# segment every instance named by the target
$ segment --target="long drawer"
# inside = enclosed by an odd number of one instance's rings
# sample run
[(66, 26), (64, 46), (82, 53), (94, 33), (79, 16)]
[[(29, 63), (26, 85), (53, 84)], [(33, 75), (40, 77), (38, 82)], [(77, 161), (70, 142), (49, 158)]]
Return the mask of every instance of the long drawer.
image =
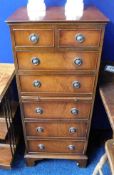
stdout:
[(36, 51), (30, 51), (26, 52), (24, 51), (20, 51), (16, 52), (16, 55), (18, 64), (18, 68), (21, 70), (96, 70), (99, 55), (98, 52), (87, 52), (65, 51), (62, 52), (61, 50), (60, 52), (49, 50), (51, 51), (46, 50), (42, 49), (44, 50)]
[(28, 150), (28, 152), (34, 153), (38, 152), (45, 153), (66, 153), (73, 154), (71, 153), (76, 154), (84, 154), (84, 150), (85, 150), (86, 143), (85, 141), (81, 141), (69, 140), (70, 141), (62, 140), (43, 140), (39, 139), (41, 140), (27, 140)]
[(21, 92), (37, 92), (60, 93), (93, 93), (95, 77), (94, 75), (86, 75), (88, 76), (82, 75), (68, 75), (64, 74), (66, 75), (39, 75), (35, 76), (29, 75), (21, 75), (19, 76)]
[(41, 138), (46, 137), (63, 137), (80, 138), (86, 138), (88, 127), (88, 123), (85, 121), (69, 121), (65, 122), (61, 121), (47, 121), (49, 122), (45, 121), (41, 122), (42, 121), (37, 122), (39, 121), (35, 121), (33, 122), (25, 122), (26, 134), (28, 136), (43, 137)]
[(33, 101), (33, 100), (28, 98), (28, 101), (23, 102), (22, 107), (23, 107), (24, 115), (25, 119), (89, 119), (92, 103), (91, 99), (88, 100), (88, 98), (80, 98), (80, 99), (75, 101), (75, 98), (49, 98), (39, 101)]

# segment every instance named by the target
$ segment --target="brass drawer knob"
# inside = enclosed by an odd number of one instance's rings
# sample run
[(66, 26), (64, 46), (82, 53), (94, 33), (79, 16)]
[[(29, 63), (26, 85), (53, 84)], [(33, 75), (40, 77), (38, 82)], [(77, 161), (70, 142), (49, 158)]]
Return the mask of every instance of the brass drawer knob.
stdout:
[(84, 35), (79, 33), (80, 34), (76, 34), (75, 36), (75, 40), (79, 43), (81, 43), (85, 41), (85, 36)]
[(45, 151), (45, 145), (43, 144), (39, 144), (38, 146), (39, 150), (43, 151), (44, 149)]
[(73, 145), (68, 145), (68, 149), (71, 151), (75, 150), (77, 148)]
[(79, 66), (83, 64), (83, 62), (81, 58), (75, 58), (74, 60), (74, 64)]
[(36, 57), (33, 57), (32, 60), (32, 64), (35, 65), (39, 65), (40, 63), (40, 59)]
[(44, 128), (42, 127), (37, 127), (36, 130), (39, 134), (40, 133), (44, 132)]
[(36, 87), (40, 88), (41, 86), (41, 82), (38, 80), (34, 80), (33, 82), (33, 86)]
[(79, 81), (73, 81), (72, 85), (73, 85), (74, 88), (79, 89), (81, 85)]
[(79, 113), (79, 110), (75, 108), (72, 108), (71, 110), (71, 114), (76, 115)]
[(38, 107), (38, 108), (35, 109), (35, 112), (38, 114), (43, 114), (43, 109)]
[(38, 42), (39, 40), (39, 35), (32, 33), (31, 35), (30, 33), (29, 40), (29, 41), (33, 43), (34, 44)]
[(74, 127), (70, 127), (69, 130), (70, 133), (76, 133), (77, 131), (78, 130)]

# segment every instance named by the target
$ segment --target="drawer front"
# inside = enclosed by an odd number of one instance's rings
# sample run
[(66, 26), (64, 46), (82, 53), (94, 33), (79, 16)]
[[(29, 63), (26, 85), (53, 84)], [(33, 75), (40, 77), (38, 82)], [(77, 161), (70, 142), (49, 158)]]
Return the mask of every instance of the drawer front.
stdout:
[(88, 119), (90, 114), (91, 106), (91, 102), (83, 102), (85, 101), (77, 102), (70, 102), (63, 100), (65, 101), (60, 102), (58, 101), (54, 101), (36, 102), (25, 102), (23, 103), (23, 107), (25, 118), (32, 119), (32, 118), (37, 119), (70, 119)]
[(58, 40), (59, 38), (59, 46), (62, 47), (98, 47), (100, 46), (101, 34), (101, 30), (88, 30), (90, 29), (86, 30), (87, 29), (83, 30), (84, 29), (80, 30), (77, 30), (73, 29), (75, 30), (65, 29), (61, 29), (60, 28), (59, 32), (58, 36), (59, 34)]
[(31, 76), (25, 76), (23, 75), (19, 77), (20, 81), (21, 91), (24, 92), (36, 92), (41, 93), (39, 92), (61, 93), (91, 93), (93, 92), (95, 76), (90, 76), (72, 75), (54, 75), (45, 76), (47, 75)]
[(44, 51), (45, 50), (37, 52), (36, 51), (32, 52), (17, 52), (16, 54), (17, 56), (18, 68), (22, 70), (83, 70), (81, 69), (88, 70), (94, 70), (96, 69), (98, 60), (99, 54), (95, 52), (78, 52), (70, 51), (64, 52)]
[(85, 138), (87, 134), (87, 122), (77, 122), (79, 121), (71, 122), (72, 121), (66, 122), (48, 122), (44, 121), (46, 122), (25, 122), (26, 133), (28, 137), (29, 136), (43, 137), (41, 138), (46, 137), (69, 137), (74, 138), (72, 137), (79, 138)]
[(28, 29), (23, 29), (19, 30), (18, 29), (14, 30), (15, 45), (18, 46), (31, 47), (35, 46), (33, 47), (53, 47), (54, 45), (54, 33), (52, 29), (37, 29), (31, 30), (33, 29), (26, 30)]
[(39, 152), (44, 153), (42, 152), (46, 153), (44, 152), (51, 153), (66, 153), (73, 154), (71, 153), (75, 154), (73, 153), (78, 154), (83, 154), (84, 152), (84, 148), (86, 144), (84, 141), (73, 141), (75, 140), (71, 141), (73, 140), (69, 141), (57, 140), (29, 140), (27, 141), (28, 147), (28, 152), (32, 152), (34, 153)]

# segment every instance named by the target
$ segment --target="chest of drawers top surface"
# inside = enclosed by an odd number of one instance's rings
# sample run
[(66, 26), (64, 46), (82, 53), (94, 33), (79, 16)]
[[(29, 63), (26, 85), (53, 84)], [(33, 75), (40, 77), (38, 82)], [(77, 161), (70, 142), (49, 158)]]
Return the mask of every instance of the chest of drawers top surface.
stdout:
[(16, 11), (13, 15), (8, 18), (6, 22), (10, 23), (11, 22), (25, 22), (23, 23), (30, 22), (66, 22), (66, 23), (74, 21), (75, 22), (107, 22), (108, 20), (109, 19), (105, 17), (99, 10), (94, 7), (93, 7), (89, 6), (91, 7), (86, 7), (84, 11), (83, 15), (80, 19), (76, 21), (77, 20), (67, 20), (65, 16), (65, 12), (64, 7), (53, 7), (47, 8), (45, 16), (43, 18), (36, 21), (34, 21), (30, 20), (27, 14), (27, 8), (25, 7), (23, 7)]

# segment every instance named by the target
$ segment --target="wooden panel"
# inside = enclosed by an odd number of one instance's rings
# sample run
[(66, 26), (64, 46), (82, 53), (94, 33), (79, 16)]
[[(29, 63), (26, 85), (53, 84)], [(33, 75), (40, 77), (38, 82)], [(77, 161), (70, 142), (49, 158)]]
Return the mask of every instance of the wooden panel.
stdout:
[[(8, 130), (11, 126), (11, 119), (5, 116), (4, 115), (3, 111), (1, 109), (0, 111), (0, 139), (5, 139), (6, 136), (8, 132)], [(12, 121), (14, 119), (17, 109), (18, 103), (13, 101), (11, 103), (12, 117)]]
[(8, 131), (7, 125), (5, 119), (1, 120), (3, 119), (0, 119), (0, 139), (4, 139)]
[(10, 168), (12, 160), (12, 154), (11, 150), (10, 145), (6, 144), (7, 145), (3, 144), (4, 145), (0, 144), (0, 166), (4, 166), (5, 167)]
[[(62, 52), (52, 51), (42, 50), (44, 51), (22, 52), (16, 52), (18, 65), (19, 69), (24, 70), (55, 70), (53, 69), (60, 70), (71, 70), (84, 70), (82, 69), (89, 70), (95, 70), (97, 66), (99, 54), (96, 52), (84, 52), (66, 51)], [(82, 65), (74, 64), (74, 60), (80, 58), (82, 62)], [(36, 58), (40, 60), (40, 63), (36, 65), (32, 63), (33, 58)]]
[(111, 82), (112, 81), (103, 84), (100, 88), (100, 92), (101, 98), (103, 103), (108, 117), (111, 127), (113, 131), (114, 134), (114, 78), (113, 76), (113, 81)]
[[(45, 76), (47, 75), (34, 76), (30, 76), (32, 75), (24, 76), (24, 75), (19, 77), (20, 81), (21, 89), (22, 92), (46, 92), (67, 93), (91, 93), (93, 92), (94, 84), (95, 77), (93, 76), (89, 76), (71, 75), (54, 75)], [(74, 81), (78, 81), (80, 84), (80, 88), (75, 88), (73, 87), (73, 83)], [(33, 83), (35, 82), (33, 81), (40, 81), (41, 85), (40, 87), (34, 87)]]
[[(75, 30), (71, 29), (73, 30), (67, 29), (63, 29), (59, 30), (58, 38), (59, 40), (59, 46), (62, 47), (98, 47), (100, 46), (101, 34), (101, 30)], [(77, 35), (80, 34), (84, 36), (85, 40), (82, 42), (78, 42), (76, 39), (76, 35)]]
[[(71, 153), (76, 154), (83, 154), (84, 150), (85, 142), (83, 141), (77, 141), (71, 140), (67, 141), (63, 140), (29, 140), (27, 141), (28, 145), (28, 152), (37, 152), (44, 153), (42, 152), (46, 153), (44, 152), (51, 153), (66, 153), (73, 154)], [(43, 144), (45, 148), (43, 149), (45, 150), (41, 150), (39, 147), (40, 144)], [(74, 150), (70, 150), (69, 148), (69, 144), (70, 145), (74, 146)]]
[(0, 63), (0, 103), (7, 90), (13, 78), (14, 78), (15, 72), (14, 64), (4, 64)]
[[(38, 122), (25, 122), (26, 130), (27, 137), (28, 136), (45, 137), (63, 137), (80, 138), (86, 138), (87, 132), (87, 122), (82, 121), (81, 123), (81, 121), (77, 121), (73, 122), (75, 121), (61, 122), (63, 121), (59, 122), (60, 121), (52, 122), (53, 121), (49, 122), (40, 122), (36, 121)], [(77, 130), (73, 133), (72, 133), (69, 131), (71, 127), (75, 128)], [(43, 128), (43, 132), (38, 132), (37, 129), (39, 127)]]
[[(52, 29), (35, 29), (37, 30), (29, 29), (30, 30), (26, 29), (16, 29), (15, 31), (14, 29), (15, 45), (18, 46), (25, 46), (34, 47), (32, 46), (39, 47), (53, 47), (54, 45), (54, 33)], [(32, 34), (34, 34), (38, 36), (38, 41), (36, 43), (32, 43), (30, 40), (31, 33)]]
[(111, 170), (112, 174), (114, 174), (114, 139), (112, 139), (107, 141), (106, 140), (105, 147), (105, 148), (108, 159)]
[(16, 150), (17, 145), (19, 141), (19, 137), (18, 134), (15, 138), (15, 141), (9, 140), (12, 139), (7, 137), (5, 140), (1, 140), (0, 145), (0, 167), (4, 168), (9, 169), (11, 168), (12, 162), (14, 155), (14, 154)]
[[(90, 114), (91, 106), (91, 100), (90, 102), (81, 100), (82, 101), (77, 102), (73, 102), (73, 99), (72, 102), (66, 101), (65, 100), (60, 102), (61, 101), (53, 101), (35, 102), (30, 100), (30, 102), (24, 102), (23, 105), (24, 114), (25, 118), (43, 119), (88, 119)], [(74, 115), (73, 113), (73, 108), (75, 111)]]

